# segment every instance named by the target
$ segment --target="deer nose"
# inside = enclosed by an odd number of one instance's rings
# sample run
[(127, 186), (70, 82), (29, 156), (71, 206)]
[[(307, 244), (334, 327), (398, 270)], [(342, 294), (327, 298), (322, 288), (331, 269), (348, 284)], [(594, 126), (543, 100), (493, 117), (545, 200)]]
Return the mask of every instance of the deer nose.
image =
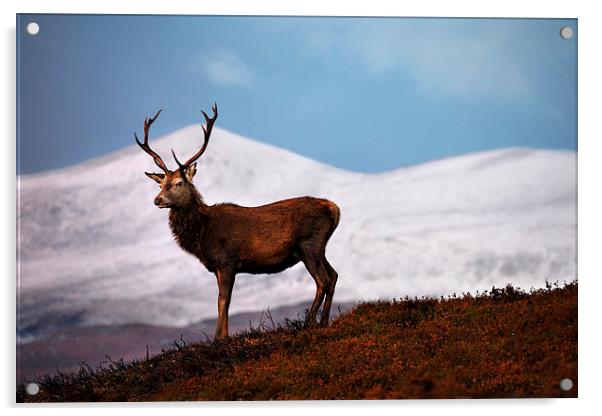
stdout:
[(163, 197), (159, 195), (154, 199), (154, 203), (156, 206), (163, 205), (164, 203)]

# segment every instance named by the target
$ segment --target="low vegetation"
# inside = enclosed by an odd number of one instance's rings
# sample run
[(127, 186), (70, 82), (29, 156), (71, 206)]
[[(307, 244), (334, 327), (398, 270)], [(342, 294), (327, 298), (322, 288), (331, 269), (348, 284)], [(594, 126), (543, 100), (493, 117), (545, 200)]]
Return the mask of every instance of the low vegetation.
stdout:
[[(184, 339), (174, 342), (173, 349), (140, 361), (126, 362), (109, 358), (95, 369), (83, 364), (78, 373), (48, 376), (34, 380), (41, 388), (37, 395), (28, 395), (24, 384), (17, 387), (17, 400), (21, 402), (76, 401), (259, 400), (451, 398), (568, 397), (577, 397), (577, 282), (552, 286), (528, 292), (509, 286), (482, 293), (454, 295), (439, 299), (419, 298), (360, 304), (349, 313), (336, 317), (329, 328), (305, 328), (304, 319), (289, 320), (283, 325), (264, 325), (233, 337), (213, 342), (186, 344)], [(570, 378), (574, 384), (568, 392), (560, 388), (560, 380)]]

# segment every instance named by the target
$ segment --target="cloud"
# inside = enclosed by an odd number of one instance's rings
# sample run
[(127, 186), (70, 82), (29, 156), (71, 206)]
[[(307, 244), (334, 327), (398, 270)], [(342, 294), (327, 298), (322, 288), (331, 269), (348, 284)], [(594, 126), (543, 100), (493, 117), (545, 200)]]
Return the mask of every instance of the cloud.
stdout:
[(200, 63), (208, 80), (213, 83), (220, 86), (239, 86), (246, 87), (251, 85), (255, 78), (251, 70), (246, 63), (233, 53), (227, 50), (218, 50), (202, 56)]
[(398, 74), (411, 79), (420, 91), (429, 94), (445, 95), (461, 98), (480, 96), (525, 99), (533, 94), (529, 76), (529, 59), (524, 53), (524, 48), (517, 50), (516, 45), (525, 41), (519, 38), (524, 34), (493, 20), (472, 25), (461, 21), (451, 20), (422, 21), (405, 19), (395, 21), (369, 21), (350, 29), (344, 26), (306, 34), (306, 48), (316, 54), (325, 56), (337, 53), (351, 59), (364, 68), (369, 76), (384, 79)]

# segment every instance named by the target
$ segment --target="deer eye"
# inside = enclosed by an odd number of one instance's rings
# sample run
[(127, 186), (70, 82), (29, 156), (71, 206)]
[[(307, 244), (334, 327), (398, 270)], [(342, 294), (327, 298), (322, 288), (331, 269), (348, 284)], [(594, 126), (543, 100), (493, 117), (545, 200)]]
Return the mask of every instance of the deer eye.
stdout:
[(178, 187), (182, 186), (183, 183), (180, 181), (181, 182), (178, 182), (174, 185)]

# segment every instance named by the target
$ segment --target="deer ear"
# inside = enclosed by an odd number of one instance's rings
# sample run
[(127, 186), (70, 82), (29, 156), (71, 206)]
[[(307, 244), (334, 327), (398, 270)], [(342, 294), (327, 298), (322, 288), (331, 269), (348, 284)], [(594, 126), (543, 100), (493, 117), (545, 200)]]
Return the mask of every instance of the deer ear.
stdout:
[(193, 163), (186, 169), (186, 176), (188, 180), (188, 181), (192, 181), (192, 180), (196, 173), (196, 170), (197, 162)]
[(145, 175), (152, 179), (159, 184), (161, 184), (165, 176), (165, 174), (157, 173), (153, 173), (145, 172)]

